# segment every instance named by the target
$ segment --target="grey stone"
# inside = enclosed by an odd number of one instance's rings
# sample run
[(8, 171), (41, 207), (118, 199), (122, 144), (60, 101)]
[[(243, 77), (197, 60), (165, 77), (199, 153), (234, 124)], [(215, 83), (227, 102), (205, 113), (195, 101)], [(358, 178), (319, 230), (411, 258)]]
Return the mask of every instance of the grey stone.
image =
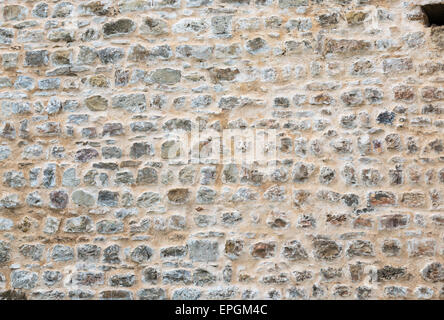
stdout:
[(145, 142), (136, 142), (134, 143), (133, 143), (130, 149), (130, 154), (129, 154), (132, 159), (137, 159), (147, 155), (151, 156), (154, 155), (154, 149), (151, 143)]
[(145, 245), (138, 245), (131, 253), (131, 260), (134, 262), (141, 264), (141, 263), (145, 263), (149, 261), (153, 255), (153, 250), (149, 247)]
[(43, 255), (43, 253), (45, 246), (41, 244), (24, 244), (19, 247), (19, 252), (25, 257), (30, 258), (35, 261), (40, 261)]
[(114, 244), (114, 245), (109, 246), (103, 250), (103, 261), (104, 263), (117, 264), (121, 262), (120, 257), (120, 249), (121, 249), (119, 245)]
[(99, 155), (98, 151), (92, 148), (85, 148), (78, 150), (75, 154), (75, 158), (74, 156), (75, 161), (81, 162), (83, 163), (88, 162), (93, 159), (99, 156)]
[(266, 41), (262, 38), (258, 37), (247, 41), (245, 47), (246, 51), (251, 54), (256, 55), (254, 54), (259, 54), (267, 52), (269, 48)]
[(98, 56), (100, 60), (103, 64), (114, 64), (121, 60), (124, 56), (124, 52), (122, 48), (118, 48), (108, 47), (110, 48), (105, 48), (98, 51)]
[(72, 193), (71, 197), (74, 203), (80, 206), (91, 207), (95, 204), (95, 199), (93, 195), (83, 190), (77, 190)]
[(7, 218), (0, 217), (0, 231), (7, 231), (11, 230), (14, 224), (13, 221)]
[(192, 240), (188, 242), (190, 254), (190, 260), (197, 262), (207, 262), (216, 261), (219, 256), (219, 252), (218, 243), (214, 241), (204, 240)]
[(42, 277), (45, 284), (45, 285), (49, 286), (53, 286), (62, 280), (63, 276), (61, 272), (60, 271), (52, 270), (45, 270), (43, 273)]
[(140, 27), (141, 34), (143, 34), (151, 36), (157, 36), (164, 35), (168, 34), (168, 23), (163, 20), (149, 17), (145, 17)]
[(157, 183), (158, 179), (158, 177), (157, 170), (153, 168), (148, 167), (144, 167), (146, 168), (139, 169), (137, 173), (136, 183), (139, 185), (146, 185), (153, 184)]
[(11, 149), (7, 146), (2, 146), (4, 145), (0, 146), (0, 161), (2, 161), (8, 159), (11, 154)]
[(106, 23), (103, 26), (103, 33), (105, 38), (124, 36), (129, 34), (135, 31), (136, 27), (135, 23), (132, 20), (128, 19), (120, 19), (115, 21)]
[(60, 223), (60, 219), (59, 219), (55, 217), (48, 216), (46, 219), (45, 224), (43, 230), (44, 233), (49, 234), (54, 234), (58, 231)]
[(2, 263), (2, 264), (9, 261), (11, 257), (11, 251), (10, 244), (5, 241), (1, 240), (0, 241), (0, 263)]
[(197, 289), (193, 288), (179, 288), (174, 291), (172, 295), (172, 299), (175, 300), (198, 300), (202, 295), (202, 290)]
[(74, 251), (71, 247), (59, 244), (54, 246), (51, 252), (51, 259), (55, 261), (64, 262), (69, 261), (74, 259)]
[(0, 200), (0, 208), (3, 207), (9, 209), (14, 209), (20, 207), (21, 203), (18, 194), (7, 194), (1, 199)]
[(35, 81), (33, 78), (26, 76), (18, 76), (14, 84), (14, 88), (18, 89), (29, 90), (33, 90), (35, 86)]
[(43, 2), (40, 2), (35, 5), (32, 10), (32, 16), (39, 18), (46, 18), (48, 17), (49, 5)]
[(121, 95), (113, 96), (112, 99), (112, 107), (115, 108), (119, 108), (127, 110), (129, 112), (133, 112), (133, 113), (145, 111), (146, 107), (146, 99), (144, 94), (129, 94), (127, 95)]
[(37, 273), (24, 270), (15, 270), (11, 272), (11, 284), (13, 288), (29, 290), (34, 288), (35, 287), (38, 280), (38, 275)]
[(102, 220), (98, 222), (97, 221), (96, 228), (97, 232), (101, 234), (110, 234), (119, 233), (123, 231), (124, 227), (123, 222), (119, 221), (107, 220)]
[(177, 285), (178, 284), (182, 284), (186, 285), (191, 283), (192, 279), (191, 272), (187, 270), (181, 269), (175, 269), (177, 270), (172, 270), (164, 272), (162, 276), (162, 282), (164, 285), (169, 284)]
[(67, 193), (63, 190), (55, 190), (57, 191), (52, 191), (49, 195), (50, 200), (49, 204), (50, 208), (58, 210), (66, 208), (68, 204), (69, 198)]
[(73, 4), (72, 4), (68, 2), (63, 2), (56, 4), (53, 11), (52, 18), (64, 18), (70, 16), (74, 8)]
[(98, 205), (103, 206), (112, 207), (116, 207), (118, 204), (119, 194), (118, 192), (114, 192), (107, 190), (100, 190), (98, 194)]
[(166, 298), (166, 293), (164, 289), (160, 288), (145, 288), (147, 289), (142, 289), (137, 292), (137, 294), (140, 300), (165, 300)]
[(92, 232), (93, 230), (93, 223), (92, 219), (88, 216), (77, 216), (79, 217), (70, 218), (66, 220), (64, 228), (64, 232), (73, 233), (77, 233)]
[(202, 186), (198, 189), (196, 196), (196, 202), (200, 204), (207, 204), (214, 203), (215, 199), (216, 199), (217, 193), (214, 189), (208, 187)]
[(34, 207), (43, 207), (44, 203), (44, 202), (39, 192), (37, 191), (36, 191), (29, 193), (26, 197), (26, 202), (29, 206)]
[(98, 262), (100, 258), (101, 253), (101, 249), (99, 246), (91, 244), (82, 244), (77, 247), (77, 256), (79, 260), (89, 262)]
[(143, 192), (137, 199), (137, 206), (140, 207), (145, 208), (149, 208), (159, 203), (161, 199), (159, 193), (153, 192)]
[(22, 171), (8, 171), (3, 174), (3, 185), (12, 188), (21, 188), (25, 186), (26, 184), (26, 180)]
[(150, 73), (150, 78), (152, 82), (162, 85), (172, 85), (177, 83), (181, 81), (181, 71), (179, 70), (174, 69), (170, 68), (164, 68), (160, 69), (157, 69), (154, 71)]

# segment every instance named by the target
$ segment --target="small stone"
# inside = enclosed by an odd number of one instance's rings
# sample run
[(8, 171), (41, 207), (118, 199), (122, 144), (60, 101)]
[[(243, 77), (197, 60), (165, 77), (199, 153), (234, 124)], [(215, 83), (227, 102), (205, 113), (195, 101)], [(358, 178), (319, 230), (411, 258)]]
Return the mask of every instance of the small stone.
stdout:
[(111, 245), (104, 249), (103, 254), (103, 262), (106, 263), (115, 264), (119, 264), (121, 261), (119, 257), (120, 255), (120, 246), (116, 245)]
[(63, 276), (61, 272), (60, 271), (47, 270), (45, 270), (42, 277), (45, 284), (45, 285), (49, 286), (53, 286), (62, 280)]
[(100, 190), (98, 194), (98, 202), (97, 200), (98, 205), (102, 206), (111, 207), (116, 207), (118, 204), (119, 194), (118, 192), (114, 192), (107, 190)]
[(100, 257), (101, 252), (101, 248), (96, 245), (90, 244), (82, 244), (77, 247), (77, 256), (79, 260), (87, 262), (98, 262)]
[(165, 300), (166, 298), (166, 293), (164, 289), (160, 288), (148, 288), (146, 289), (142, 289), (137, 292), (137, 294), (140, 300)]
[(52, 260), (61, 262), (73, 260), (74, 256), (74, 251), (71, 247), (59, 244), (54, 246), (51, 252), (51, 258)]
[(137, 263), (144, 263), (149, 261), (153, 254), (153, 250), (149, 247), (145, 245), (140, 245), (134, 249), (131, 254), (131, 260)]
[(124, 228), (123, 222), (119, 221), (107, 220), (102, 220), (96, 223), (96, 229), (99, 234), (113, 234), (122, 232)]
[(342, 246), (336, 242), (332, 240), (320, 239), (315, 239), (313, 242), (314, 249), (314, 253), (315, 257), (322, 260), (326, 260), (328, 261), (336, 259), (341, 255), (342, 251)]
[(308, 257), (308, 255), (306, 251), (298, 240), (293, 240), (285, 243), (282, 250), (282, 256), (289, 260), (294, 261), (306, 260)]
[(409, 222), (409, 217), (408, 215), (398, 214), (393, 214), (391, 215), (386, 215), (382, 216), (378, 219), (379, 221), (379, 228), (382, 230), (386, 230), (403, 228), (407, 226)]
[(104, 38), (117, 37), (121, 36), (125, 36), (135, 31), (136, 27), (135, 23), (132, 20), (128, 19), (120, 19), (115, 21), (103, 24), (103, 30)]
[(92, 232), (93, 230), (93, 224), (92, 219), (88, 216), (80, 216), (78, 217), (70, 218), (66, 220), (65, 224), (64, 231), (70, 233), (77, 233)]
[(43, 230), (44, 233), (49, 234), (54, 234), (58, 231), (60, 223), (60, 221), (58, 218), (49, 216), (46, 219), (45, 224)]
[(49, 54), (47, 50), (36, 50), (34, 51), (26, 51), (25, 54), (24, 66), (36, 67), (40, 66), (44, 66), (48, 65), (49, 59)]
[(356, 240), (349, 243), (349, 244), (346, 251), (346, 254), (351, 257), (360, 256), (358, 257), (367, 256), (374, 256), (374, 252), (372, 243), (370, 241), (360, 240)]
[(10, 255), (10, 250), (11, 252), (10, 245), (10, 244), (2, 240), (0, 240), (0, 263), (2, 263), (2, 264), (9, 261), (11, 256)]
[(81, 162), (83, 163), (88, 162), (93, 159), (99, 156), (99, 154), (97, 150), (90, 148), (85, 148), (77, 151), (75, 155), (75, 161)]
[(135, 142), (137, 143), (133, 143), (130, 149), (130, 154), (129, 154), (132, 159), (137, 159), (146, 155), (150, 156), (154, 155), (154, 150), (152, 144), (151, 144), (147, 142)]
[(143, 34), (153, 36), (157, 36), (164, 35), (168, 34), (168, 25), (164, 20), (152, 18), (150, 17), (145, 17), (142, 22), (141, 26), (140, 27), (141, 34)]
[(256, 258), (260, 258), (264, 259), (267, 258), (274, 257), (276, 253), (276, 243), (274, 242), (258, 242), (254, 244), (253, 245), (251, 249), (251, 255)]
[(91, 207), (95, 204), (95, 200), (93, 195), (83, 190), (77, 190), (72, 193), (71, 197), (74, 203), (80, 206)]
[(146, 208), (150, 208), (155, 205), (159, 203), (161, 199), (159, 194), (155, 192), (143, 192), (137, 199), (137, 206), (139, 207)]
[(38, 280), (38, 276), (37, 273), (24, 270), (15, 270), (11, 272), (11, 284), (13, 288), (18, 289), (25, 289), (27, 290), (32, 289), (35, 287)]
[(245, 47), (246, 51), (253, 55), (267, 52), (269, 49), (269, 48), (265, 40), (259, 37), (258, 37), (251, 40), (248, 40)]
[(26, 18), (28, 12), (28, 8), (18, 5), (7, 5), (3, 7), (3, 17), (5, 21), (13, 21), (22, 20)]
[(34, 261), (40, 261), (42, 257), (44, 248), (45, 248), (44, 245), (40, 244), (33, 245), (31, 244), (24, 244), (19, 247), (19, 249), (20, 253), (25, 257), (30, 258)]
[(188, 246), (190, 253), (190, 260), (197, 262), (209, 262), (218, 260), (219, 254), (218, 243), (213, 241), (205, 240), (192, 240), (188, 242)]
[(108, 100), (105, 98), (99, 95), (95, 95), (95, 96), (88, 97), (85, 101), (85, 105), (92, 111), (105, 111), (108, 107)]
[(438, 262), (432, 262), (428, 264), (421, 270), (421, 275), (424, 280), (427, 281), (435, 283), (438, 282), (443, 282), (444, 280), (444, 268), (442, 264)]
[(47, 18), (48, 16), (48, 9), (49, 7), (47, 3), (41, 2), (39, 3), (37, 3), (32, 10), (32, 14), (34, 17), (43, 18)]
[(72, 4), (68, 2), (62, 2), (55, 5), (53, 13), (52, 18), (64, 18), (70, 16), (74, 8), (73, 4)]
[(217, 192), (209, 187), (201, 186), (198, 190), (196, 196), (196, 202), (200, 204), (207, 204), (214, 203), (216, 196), (217, 196)]
[(65, 191), (61, 190), (56, 190), (58, 191), (53, 191), (49, 194), (50, 202), (49, 204), (51, 209), (64, 209), (67, 207), (68, 203), (68, 195)]
[(112, 107), (115, 108), (121, 108), (133, 113), (142, 112), (146, 110), (146, 99), (144, 94), (130, 94), (126, 95), (121, 95), (113, 96), (112, 99)]
[(121, 60), (124, 56), (124, 52), (122, 48), (118, 48), (108, 47), (110, 48), (105, 48), (98, 51), (98, 56), (100, 60), (103, 64), (114, 64)]
[(168, 85), (172, 85), (177, 83), (180, 82), (181, 78), (181, 72), (178, 70), (173, 69), (169, 68), (164, 68), (162, 69), (157, 69), (150, 74), (150, 78), (151, 78), (153, 82), (161, 85), (165, 84)]
[(186, 285), (191, 283), (191, 273), (187, 270), (181, 269), (177, 269), (175, 270), (167, 271), (163, 273), (162, 279), (162, 283), (165, 284), (184, 284)]
[(191, 288), (179, 288), (174, 291), (172, 297), (173, 300), (198, 300), (202, 295), (202, 291), (197, 289)]

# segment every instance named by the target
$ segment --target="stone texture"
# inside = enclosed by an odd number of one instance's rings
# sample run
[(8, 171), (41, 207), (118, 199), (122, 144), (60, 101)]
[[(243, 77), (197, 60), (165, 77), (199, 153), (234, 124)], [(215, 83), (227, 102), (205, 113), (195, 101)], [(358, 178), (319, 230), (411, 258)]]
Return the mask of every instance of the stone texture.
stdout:
[[(224, 299), (443, 299), (444, 155), (443, 26), (428, 26), (418, 5), (432, 1), (306, 0), (198, 0), (42, 1), (1, 1), (0, 17), (0, 299), (101, 299), (105, 300)], [(267, 159), (250, 160), (259, 153)]]

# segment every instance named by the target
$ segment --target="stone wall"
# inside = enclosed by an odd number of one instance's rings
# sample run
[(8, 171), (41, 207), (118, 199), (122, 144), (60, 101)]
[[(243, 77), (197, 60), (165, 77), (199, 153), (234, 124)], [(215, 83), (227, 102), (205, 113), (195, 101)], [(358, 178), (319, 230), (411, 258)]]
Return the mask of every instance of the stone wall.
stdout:
[[(444, 295), (443, 255), (444, 197), (444, 27), (427, 25), (419, 5), (440, 1), (356, 0), (163, 0), (73, 1), (1, 0), (0, 5), (0, 299), (442, 299)], [(239, 161), (233, 154), (248, 154), (255, 144), (248, 140), (218, 146), (219, 136), (231, 132), (240, 139), (244, 133), (272, 137), (261, 150), (277, 159)], [(224, 153), (226, 162), (212, 156)]]

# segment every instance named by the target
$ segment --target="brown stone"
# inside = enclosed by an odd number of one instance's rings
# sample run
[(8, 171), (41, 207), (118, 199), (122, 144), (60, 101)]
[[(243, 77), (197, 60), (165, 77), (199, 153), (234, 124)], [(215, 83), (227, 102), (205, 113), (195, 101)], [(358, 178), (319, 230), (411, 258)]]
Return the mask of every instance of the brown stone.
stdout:
[(96, 96), (92, 96), (86, 99), (85, 102), (86, 106), (92, 111), (105, 111), (108, 107), (108, 100), (101, 96), (97, 95)]

